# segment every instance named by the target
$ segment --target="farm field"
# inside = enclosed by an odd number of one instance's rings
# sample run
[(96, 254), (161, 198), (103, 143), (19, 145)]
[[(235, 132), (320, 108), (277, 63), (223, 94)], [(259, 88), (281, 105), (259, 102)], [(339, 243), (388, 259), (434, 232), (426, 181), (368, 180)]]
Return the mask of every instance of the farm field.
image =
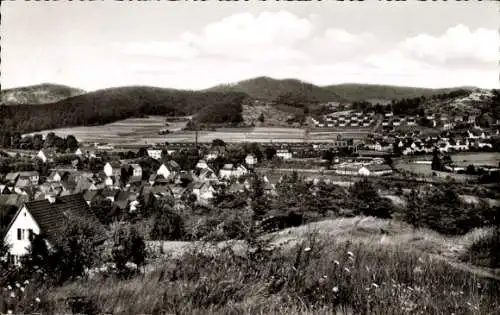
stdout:
[[(168, 142), (195, 142), (195, 131), (182, 131), (187, 122), (170, 122), (168, 127), (165, 126), (165, 116), (150, 116), (145, 118), (131, 118), (100, 126), (84, 126), (46, 130), (36, 132), (45, 135), (51, 131), (60, 136), (74, 135), (78, 141), (85, 143), (103, 142), (118, 145), (137, 146)], [(318, 131), (312, 130), (307, 134), (306, 129), (285, 127), (255, 127), (251, 128), (218, 128), (214, 131), (202, 130), (198, 132), (198, 142), (210, 142), (217, 138), (229, 142), (301, 142), (308, 141), (312, 142), (335, 141), (339, 135), (344, 138), (360, 138), (366, 135), (369, 131), (357, 130), (335, 131), (322, 130)], [(170, 129), (171, 134), (159, 135), (158, 132), (164, 128)]]
[(143, 145), (147, 139), (155, 138), (164, 139), (157, 134), (161, 129), (166, 128), (172, 131), (180, 130), (185, 127), (186, 122), (170, 122), (168, 127), (165, 126), (165, 116), (149, 116), (144, 118), (131, 118), (100, 126), (84, 126), (47, 130), (36, 132), (45, 135), (50, 132), (54, 132), (58, 136), (74, 135), (78, 141), (86, 143), (103, 142), (115, 144), (126, 144), (142, 142)]
[[(500, 152), (462, 152), (460, 153), (454, 153), (450, 154), (452, 160), (457, 166), (461, 166), (465, 167), (471, 164), (475, 165), (479, 165), (498, 166), (500, 162)], [(432, 161), (432, 155), (424, 155), (426, 156), (406, 157), (405, 156), (404, 161), (408, 163), (412, 163), (411, 160), (418, 161)]]

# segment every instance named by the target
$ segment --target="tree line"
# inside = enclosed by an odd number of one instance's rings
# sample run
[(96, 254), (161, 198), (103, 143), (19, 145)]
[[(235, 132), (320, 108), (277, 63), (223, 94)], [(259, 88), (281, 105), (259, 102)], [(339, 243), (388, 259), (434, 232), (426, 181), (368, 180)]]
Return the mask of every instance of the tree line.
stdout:
[(32, 105), (0, 106), (0, 123), (3, 131), (26, 133), (40, 130), (64, 127), (100, 125), (131, 117), (147, 115), (190, 115), (198, 113), (203, 122), (238, 121), (242, 103), (247, 97), (245, 93), (230, 92), (230, 93), (182, 91), (145, 87), (129, 87), (103, 90), (74, 97), (54, 103), (34, 106)]

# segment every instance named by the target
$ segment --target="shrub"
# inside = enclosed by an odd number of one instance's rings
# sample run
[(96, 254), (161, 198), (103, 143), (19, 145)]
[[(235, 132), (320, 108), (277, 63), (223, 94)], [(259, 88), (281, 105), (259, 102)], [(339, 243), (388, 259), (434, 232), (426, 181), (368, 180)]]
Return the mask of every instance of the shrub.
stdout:
[(156, 214), (152, 230), (151, 231), (150, 236), (152, 240), (178, 240), (183, 239), (185, 235), (184, 222), (181, 216), (169, 208), (166, 207)]
[[(133, 227), (128, 226), (126, 227), (122, 227), (117, 230), (114, 239), (114, 243), (112, 251), (112, 260), (115, 264), (119, 276), (123, 277), (127, 277), (132, 273), (138, 271), (140, 266), (141, 266), (145, 263), (146, 255), (146, 249), (144, 240)], [(137, 269), (131, 271), (127, 266), (128, 261), (134, 263), (137, 267)]]

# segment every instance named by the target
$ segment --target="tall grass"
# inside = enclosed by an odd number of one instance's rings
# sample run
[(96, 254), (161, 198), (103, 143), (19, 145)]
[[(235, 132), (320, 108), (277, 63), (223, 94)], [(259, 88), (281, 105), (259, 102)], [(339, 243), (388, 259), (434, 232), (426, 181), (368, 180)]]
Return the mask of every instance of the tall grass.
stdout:
[[(238, 253), (228, 248), (209, 253), (194, 249), (175, 259), (169, 259), (159, 268), (129, 280), (119, 280), (102, 276), (70, 283), (61, 287), (49, 289), (41, 286), (36, 289), (42, 300), (37, 310), (44, 313), (89, 312), (123, 314), (336, 314), (498, 314), (500, 310), (500, 285), (493, 280), (482, 279), (469, 272), (455, 269), (443, 261), (406, 251), (401, 248), (347, 243), (336, 243), (329, 239), (311, 238), (291, 248), (274, 248), (255, 246)], [(80, 305), (68, 304), (67, 297), (80, 297)], [(21, 307), (13, 311), (24, 312)], [(33, 300), (32, 295), (25, 298)]]

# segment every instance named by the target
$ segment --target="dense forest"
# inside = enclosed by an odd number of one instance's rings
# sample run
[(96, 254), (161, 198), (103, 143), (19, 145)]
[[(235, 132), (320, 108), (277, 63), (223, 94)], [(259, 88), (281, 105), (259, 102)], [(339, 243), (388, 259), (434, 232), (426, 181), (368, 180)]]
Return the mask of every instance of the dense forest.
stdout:
[(329, 90), (348, 100), (353, 101), (378, 100), (398, 100), (418, 98), (422, 96), (429, 98), (435, 95), (444, 94), (458, 90), (469, 90), (472, 88), (445, 88), (437, 89), (425, 88), (409, 87), (385, 85), (367, 84), (340, 84), (336, 85), (325, 86), (324, 88)]
[(335, 102), (342, 102), (346, 101), (335, 93), (329, 90), (313, 84), (294, 79), (275, 79), (268, 77), (259, 77), (242, 81), (235, 84), (227, 85), (220, 85), (209, 89), (209, 91), (226, 92), (242, 92), (254, 98), (277, 102), (281, 99), (286, 100), (299, 100), (306, 103), (321, 103), (334, 101)]
[(209, 123), (213, 118), (217, 123), (221, 120), (237, 121), (241, 115), (241, 104), (246, 98), (245, 93), (229, 92), (225, 93), (217, 92), (198, 92), (146, 87), (122, 87), (102, 90), (70, 98), (54, 103), (34, 106), (28, 105), (0, 106), (0, 125), (3, 131), (26, 133), (47, 129), (76, 126), (93, 125), (100, 125), (135, 116), (150, 115), (188, 115), (199, 114), (204, 122)]

